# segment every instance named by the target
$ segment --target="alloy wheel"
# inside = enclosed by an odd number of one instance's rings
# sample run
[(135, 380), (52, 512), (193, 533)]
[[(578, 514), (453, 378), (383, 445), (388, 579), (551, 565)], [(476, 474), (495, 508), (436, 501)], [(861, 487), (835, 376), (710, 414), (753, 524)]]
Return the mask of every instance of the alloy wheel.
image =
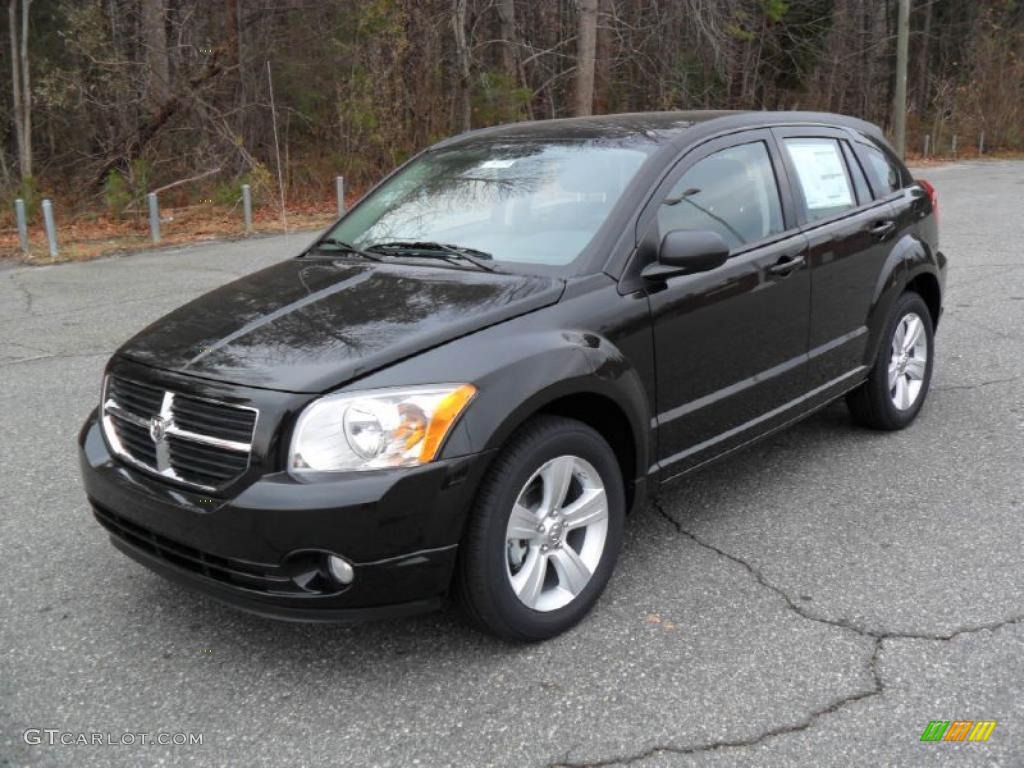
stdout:
[(565, 455), (549, 460), (535, 472), (521, 489), (510, 515), (506, 533), (506, 571), (513, 590), (522, 603), (533, 610), (545, 612), (564, 607), (579, 595), (589, 582), (601, 559), (606, 544), (608, 527), (608, 502), (604, 484), (595, 468), (587, 461), (577, 456)]
[(928, 352), (928, 341), (924, 323), (917, 313), (909, 312), (901, 318), (896, 327), (891, 344), (891, 355), (888, 368), (888, 379), (889, 395), (894, 406), (901, 411), (909, 410), (916, 402), (921, 392), (927, 368)]

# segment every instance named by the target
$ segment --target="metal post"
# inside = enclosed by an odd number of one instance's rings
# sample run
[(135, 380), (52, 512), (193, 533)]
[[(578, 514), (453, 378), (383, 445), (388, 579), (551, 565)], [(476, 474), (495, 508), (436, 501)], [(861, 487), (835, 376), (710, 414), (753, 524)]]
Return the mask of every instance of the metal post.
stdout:
[(952, 155), (955, 160), (957, 153), (957, 135), (953, 133), (951, 145)]
[(979, 155), (984, 154), (984, 145), (985, 135), (984, 131), (981, 131), (979, 139)]
[(25, 204), (23, 199), (19, 198), (15, 200), (15, 208), (19, 238), (22, 251), (27, 254), (29, 253), (29, 245)]
[(49, 253), (52, 258), (58, 256), (58, 249), (51, 201), (45, 198), (42, 202), (42, 208), (46, 233), (48, 241)]
[(242, 186), (243, 210), (246, 234), (252, 234), (252, 219), (251, 196), (251, 188), (249, 184), (243, 184)]
[(345, 213), (344, 186), (344, 180), (343, 176), (336, 176), (336, 183), (337, 205), (339, 217)]
[(161, 239), (159, 210), (157, 196), (155, 193), (148, 193), (147, 197), (149, 214), (149, 218), (152, 240), (155, 243), (159, 243)]
[(925, 134), (924, 139), (924, 155), (923, 153), (924, 158), (927, 158), (929, 154), (930, 144), (930, 134)]

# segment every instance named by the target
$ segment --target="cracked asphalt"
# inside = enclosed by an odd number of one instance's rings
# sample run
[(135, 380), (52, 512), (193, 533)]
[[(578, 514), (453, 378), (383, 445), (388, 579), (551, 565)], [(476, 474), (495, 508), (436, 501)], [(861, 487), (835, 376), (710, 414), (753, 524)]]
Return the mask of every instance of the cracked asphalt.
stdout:
[[(592, 616), (573, 631), (545, 644), (517, 648), (474, 633), (450, 613), (350, 628), (284, 624), (243, 615), (161, 580), (115, 551), (89, 513), (78, 477), (74, 436), (97, 399), (103, 362), (133, 332), (196, 294), (297, 252), (309, 235), (209, 244), (87, 263), (0, 270), (0, 489), (0, 766), (554, 766), (1024, 766), (1024, 267), (1024, 162), (994, 161), (951, 165), (922, 172), (940, 191), (942, 246), (951, 259), (946, 311), (938, 331), (934, 387), (916, 425), (896, 435), (855, 429), (841, 403), (678, 484), (630, 521), (618, 571)], [(28, 728), (110, 733), (202, 732), (203, 746), (28, 746), (21, 735)], [(987, 743), (921, 743), (922, 730), (933, 720), (998, 720)]]

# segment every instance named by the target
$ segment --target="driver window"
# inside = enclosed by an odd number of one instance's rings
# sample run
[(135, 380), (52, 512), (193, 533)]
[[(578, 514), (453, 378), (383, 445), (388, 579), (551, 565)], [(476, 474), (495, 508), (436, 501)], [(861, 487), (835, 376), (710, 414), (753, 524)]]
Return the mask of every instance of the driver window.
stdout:
[(720, 234), (733, 251), (784, 231), (780, 197), (768, 150), (764, 142), (759, 141), (724, 149), (699, 161), (680, 178), (659, 208), (658, 219), (660, 237), (670, 230), (711, 230)]

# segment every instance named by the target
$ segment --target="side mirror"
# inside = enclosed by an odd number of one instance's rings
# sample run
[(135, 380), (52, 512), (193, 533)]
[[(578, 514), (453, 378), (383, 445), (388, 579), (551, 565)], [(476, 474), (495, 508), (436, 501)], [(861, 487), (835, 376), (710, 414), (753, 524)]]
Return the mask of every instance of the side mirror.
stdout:
[(691, 274), (715, 269), (725, 263), (729, 254), (729, 246), (718, 233), (707, 230), (671, 230), (665, 234), (660, 245), (657, 261), (647, 265), (642, 271), (643, 278), (652, 279), (663, 279), (669, 276)]

